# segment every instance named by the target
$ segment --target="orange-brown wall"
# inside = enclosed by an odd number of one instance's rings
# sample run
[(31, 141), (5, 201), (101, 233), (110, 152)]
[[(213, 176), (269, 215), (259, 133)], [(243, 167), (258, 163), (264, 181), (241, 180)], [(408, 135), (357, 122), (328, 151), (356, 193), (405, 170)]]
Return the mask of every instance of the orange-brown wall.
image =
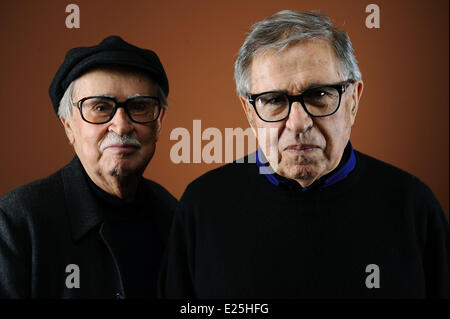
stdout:
[[(284, 9), (307, 10), (320, 9), (329, 15), (337, 26), (348, 32), (353, 42), (365, 85), (358, 116), (352, 134), (352, 142), (356, 149), (395, 165), (417, 176), (429, 185), (439, 200), (448, 218), (449, 206), (449, 30), (448, 1), (378, 0), (337, 1), (333, 0), (222, 0), (171, 0), (89, 1), (85, 0), (63, 1), (24, 1), (2, 0), (0, 7), (0, 99), (0, 139), (1, 143), (0, 196), (21, 185), (50, 174), (70, 161), (74, 153), (53, 110), (47, 93), (49, 85), (67, 50), (73, 47), (93, 45), (109, 35), (115, 34), (136, 45), (155, 50), (165, 66), (170, 83), (169, 112), (163, 125), (163, 132), (154, 158), (145, 173), (146, 177), (157, 181), (179, 198), (189, 182), (203, 173), (222, 164), (173, 164), (170, 160), (170, 149), (177, 141), (170, 141), (170, 132), (177, 127), (184, 127), (192, 131), (192, 120), (201, 119), (203, 128), (216, 127), (224, 133), (224, 128), (249, 127), (234, 91), (233, 65), (239, 48), (252, 24), (277, 11)], [(381, 29), (369, 29), (365, 27), (366, 5), (376, 3), (380, 7)], [(80, 7), (81, 29), (67, 29), (65, 6), (73, 2)]]

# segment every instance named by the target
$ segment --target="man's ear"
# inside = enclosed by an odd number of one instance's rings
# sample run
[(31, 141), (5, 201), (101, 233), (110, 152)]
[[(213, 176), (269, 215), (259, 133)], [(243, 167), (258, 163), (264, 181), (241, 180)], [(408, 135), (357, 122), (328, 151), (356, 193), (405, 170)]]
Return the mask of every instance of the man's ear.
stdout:
[(60, 119), (64, 127), (66, 135), (69, 141), (69, 143), (73, 145), (75, 141), (73, 130), (71, 126), (71, 121), (61, 117)]
[(364, 85), (362, 80), (358, 80), (360, 81), (356, 81), (353, 85), (352, 98), (351, 104), (352, 102), (351, 111), (351, 125), (353, 125), (359, 108), (359, 102), (363, 91)]
[(162, 123), (167, 111), (167, 108), (165, 107), (161, 107), (161, 111), (160, 111), (161, 113), (159, 117), (159, 120), (161, 124), (162, 124)]
[(248, 104), (246, 99), (241, 96), (239, 98), (243, 109), (249, 123), (256, 137), (255, 124), (253, 118), (252, 110), (250, 106)]
[(157, 121), (160, 123), (156, 123), (155, 140), (158, 141), (159, 139), (160, 134), (162, 126), (163, 118), (164, 120), (167, 110), (167, 108), (166, 107), (162, 107), (160, 113), (159, 117)]
[(242, 97), (239, 97), (242, 107), (247, 118), (251, 126), (254, 126), (254, 124), (252, 110), (251, 106), (249, 104), (246, 99), (241, 96)]

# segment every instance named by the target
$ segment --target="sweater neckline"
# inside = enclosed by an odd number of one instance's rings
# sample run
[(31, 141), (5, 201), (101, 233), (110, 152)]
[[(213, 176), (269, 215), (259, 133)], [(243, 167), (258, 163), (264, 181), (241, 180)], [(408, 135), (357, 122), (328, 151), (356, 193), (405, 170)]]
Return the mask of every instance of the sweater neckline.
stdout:
[(266, 192), (268, 191), (277, 193), (282, 196), (293, 199), (302, 199), (306, 200), (310, 199), (323, 200), (331, 200), (335, 198), (343, 196), (343, 194), (349, 193), (363, 174), (365, 169), (365, 165), (360, 154), (357, 150), (354, 150), (355, 156), (355, 165), (353, 170), (348, 174), (346, 178), (336, 183), (325, 188), (310, 189), (309, 191), (302, 192), (297, 189), (282, 188), (275, 185), (268, 180), (264, 175), (259, 173), (259, 169), (257, 165), (253, 163), (252, 168), (257, 175), (259, 175), (257, 180), (260, 187), (260, 192)]
[(331, 172), (313, 182), (311, 185), (304, 187), (294, 180), (283, 177), (274, 172), (270, 173), (271, 169), (266, 169), (269, 164), (264, 154), (260, 148), (257, 149), (256, 154), (256, 163), (261, 172), (267, 171), (267, 173), (263, 174), (271, 183), (278, 187), (287, 188), (299, 191), (309, 191), (315, 188), (326, 188), (346, 178), (350, 172), (354, 169), (356, 160), (351, 142), (349, 140), (346, 146), (339, 165)]

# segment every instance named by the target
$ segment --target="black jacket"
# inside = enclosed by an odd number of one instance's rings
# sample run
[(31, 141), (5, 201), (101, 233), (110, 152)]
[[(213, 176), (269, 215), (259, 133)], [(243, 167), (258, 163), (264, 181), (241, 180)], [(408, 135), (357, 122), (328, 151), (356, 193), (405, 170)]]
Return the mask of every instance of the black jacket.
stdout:
[[(125, 298), (125, 294), (118, 264), (110, 245), (111, 234), (107, 225), (103, 221), (103, 214), (87, 182), (81, 162), (76, 156), (67, 166), (50, 176), (23, 186), (9, 193), (0, 199), (0, 298)], [(144, 179), (144, 188), (148, 191), (149, 213), (154, 214), (161, 240), (166, 243), (174, 209), (176, 205), (176, 199), (157, 183)], [(67, 288), (66, 281), (69, 275), (74, 273), (73, 269), (65, 268), (72, 264), (78, 265), (80, 273), (80, 288)]]

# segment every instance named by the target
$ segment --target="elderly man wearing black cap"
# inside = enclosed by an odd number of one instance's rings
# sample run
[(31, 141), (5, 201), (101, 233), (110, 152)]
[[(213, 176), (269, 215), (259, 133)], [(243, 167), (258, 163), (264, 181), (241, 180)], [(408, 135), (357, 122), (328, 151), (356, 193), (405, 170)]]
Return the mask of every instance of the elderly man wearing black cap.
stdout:
[(113, 35), (96, 46), (75, 48), (68, 52), (50, 87), (50, 97), (76, 155), (68, 165), (51, 176), (16, 189), (0, 199), (0, 297), (19, 298), (98, 298), (155, 297), (158, 273), (176, 199), (158, 184), (141, 177), (153, 155), (167, 106), (168, 82), (163, 66), (154, 52), (136, 47)]

